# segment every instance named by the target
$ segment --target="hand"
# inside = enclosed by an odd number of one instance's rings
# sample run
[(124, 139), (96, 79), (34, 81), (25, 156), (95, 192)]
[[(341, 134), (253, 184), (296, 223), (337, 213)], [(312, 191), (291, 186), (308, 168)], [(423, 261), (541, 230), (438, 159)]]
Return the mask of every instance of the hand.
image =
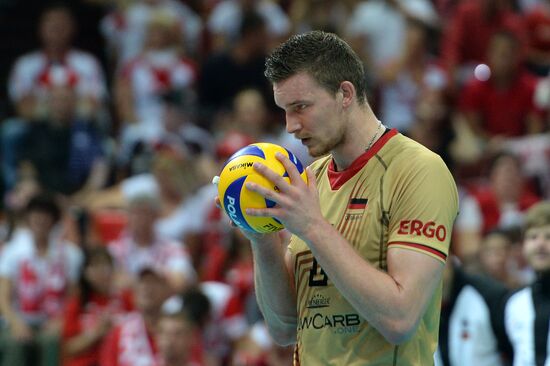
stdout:
[[(239, 229), (246, 238), (253, 243), (262, 243), (271, 240), (277, 240), (276, 237), (283, 237), (274, 233), (259, 233), (239, 228), (231, 219), (230, 221), (231, 225), (235, 228)], [(215, 196), (215, 202), (216, 206), (221, 209), (221, 205), (220, 201), (219, 196)]]
[(275, 206), (271, 208), (253, 209), (250, 208), (246, 210), (247, 214), (253, 216), (269, 216), (274, 217), (281, 221), (287, 230), (296, 235), (303, 238), (310, 232), (316, 228), (318, 223), (324, 220), (320, 208), (315, 176), (310, 168), (306, 168), (306, 172), (308, 180), (307, 183), (302, 179), (295, 165), (284, 155), (277, 153), (276, 157), (283, 164), (290, 178), (290, 182), (288, 182), (272, 170), (260, 163), (254, 163), (254, 169), (263, 176), (269, 180), (280, 189), (278, 192), (261, 186), (255, 183), (251, 182), (246, 183), (246, 187), (250, 190), (255, 192), (272, 201), (276, 202)]
[(98, 324), (94, 327), (93, 332), (97, 337), (97, 338), (101, 338), (107, 334), (111, 328), (112, 326), (112, 319), (111, 315), (107, 313), (103, 313), (100, 317)]
[(11, 326), (11, 331), (13, 338), (14, 338), (18, 341), (27, 341), (31, 340), (33, 336), (33, 332), (31, 328), (23, 321), (19, 319), (15, 321), (14, 321)]

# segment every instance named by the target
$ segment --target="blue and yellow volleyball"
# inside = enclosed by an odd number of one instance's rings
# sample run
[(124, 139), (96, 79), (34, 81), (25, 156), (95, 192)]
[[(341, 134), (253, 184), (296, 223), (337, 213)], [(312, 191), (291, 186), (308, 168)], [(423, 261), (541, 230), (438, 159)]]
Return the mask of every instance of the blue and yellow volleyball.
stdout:
[(248, 216), (245, 211), (248, 208), (260, 208), (273, 207), (276, 203), (258, 194), (247, 189), (245, 185), (248, 182), (253, 182), (267, 188), (277, 191), (278, 187), (253, 169), (254, 162), (260, 162), (284, 178), (289, 181), (289, 176), (281, 162), (274, 155), (279, 152), (288, 157), (290, 161), (294, 163), (303, 180), (307, 182), (306, 172), (302, 164), (294, 154), (280, 145), (262, 142), (251, 144), (237, 151), (227, 160), (219, 176), (218, 185), (218, 191), (221, 206), (229, 217), (239, 228), (260, 233), (276, 232), (284, 228), (283, 224), (274, 217), (260, 217)]

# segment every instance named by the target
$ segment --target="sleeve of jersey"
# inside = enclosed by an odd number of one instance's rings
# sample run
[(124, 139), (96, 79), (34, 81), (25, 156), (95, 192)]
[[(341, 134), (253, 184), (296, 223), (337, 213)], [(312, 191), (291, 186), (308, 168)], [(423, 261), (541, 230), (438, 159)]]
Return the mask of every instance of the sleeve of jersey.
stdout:
[(389, 192), (388, 215), (389, 234), (388, 249), (395, 248), (402, 248), (422, 252), (445, 263), (449, 250), (452, 227), (458, 211), (458, 196), (456, 186), (453, 178), (443, 161), (438, 155), (427, 152), (419, 152), (414, 159), (407, 159), (396, 165), (389, 177), (387, 191)]

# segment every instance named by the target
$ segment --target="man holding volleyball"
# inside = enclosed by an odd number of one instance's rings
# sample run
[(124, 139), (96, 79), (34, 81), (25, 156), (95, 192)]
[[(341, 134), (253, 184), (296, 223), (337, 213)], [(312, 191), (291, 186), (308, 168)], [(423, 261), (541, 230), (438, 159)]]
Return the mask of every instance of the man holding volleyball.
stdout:
[(452, 225), (458, 210), (458, 196), (453, 178), (440, 157), (394, 130), (386, 129), (373, 113), (367, 101), (363, 66), (351, 48), (335, 35), (317, 31), (292, 37), (273, 52), (266, 62), (266, 76), (273, 84), (275, 103), (286, 112), (286, 128), (308, 148), (310, 155), (320, 158), (307, 168), (307, 183), (301, 178), (294, 164), (281, 154), (277, 155), (291, 177), (289, 182), (260, 163), (254, 163), (254, 169), (278, 186), (278, 192), (247, 182), (247, 188), (276, 203), (275, 207), (245, 210), (251, 216), (272, 216), (281, 221), (292, 235), (289, 242), (279, 233), (259, 234), (244, 230), (244, 234), (250, 239), (254, 256), (257, 299), (273, 338), (280, 344), (296, 344), (295, 365), (432, 365), (437, 342), (441, 296), (441, 277), (449, 246)]

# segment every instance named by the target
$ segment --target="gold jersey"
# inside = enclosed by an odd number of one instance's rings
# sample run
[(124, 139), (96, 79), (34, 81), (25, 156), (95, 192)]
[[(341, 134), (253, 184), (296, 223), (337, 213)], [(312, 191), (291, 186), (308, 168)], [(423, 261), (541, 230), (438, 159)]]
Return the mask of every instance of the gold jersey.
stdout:
[[(348, 169), (340, 172), (335, 171), (331, 155), (320, 159), (311, 166), (316, 175), (322, 212), (324, 216), (347, 240), (363, 258), (382, 270), (387, 270), (387, 252), (389, 247), (401, 247), (424, 253), (444, 263), (448, 253), (452, 226), (458, 210), (458, 195), (453, 178), (440, 157), (418, 143), (400, 134), (395, 130), (388, 130), (372, 148), (356, 159)], [(289, 245), (293, 260), (298, 303), (297, 308), (298, 318), (297, 341), (294, 364), (303, 366), (336, 365), (356, 366), (375, 365), (423, 366), (432, 365), (438, 337), (441, 296), (441, 285), (436, 292), (413, 337), (405, 343), (398, 346), (391, 344), (355, 310), (340, 293), (320, 266), (305, 243), (294, 235)]]

